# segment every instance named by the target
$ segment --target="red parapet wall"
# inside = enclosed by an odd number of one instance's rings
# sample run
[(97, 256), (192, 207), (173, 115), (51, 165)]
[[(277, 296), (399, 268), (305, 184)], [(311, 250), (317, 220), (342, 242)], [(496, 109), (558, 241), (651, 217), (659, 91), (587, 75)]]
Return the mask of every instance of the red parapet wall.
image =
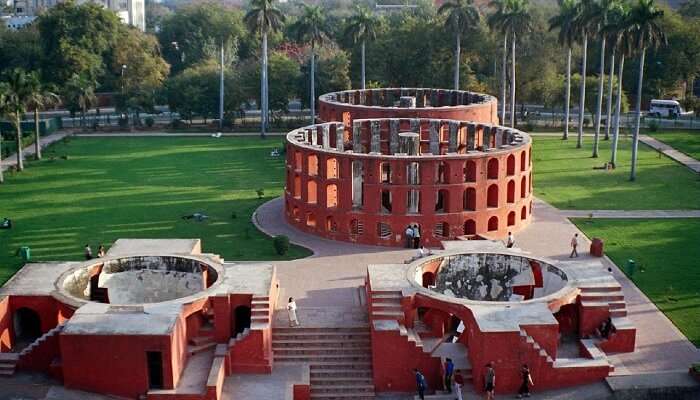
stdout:
[[(484, 124), (451, 120), (421, 119), (355, 119), (351, 130), (342, 123), (319, 124), (292, 131), (287, 137), (285, 205), (287, 220), (300, 230), (330, 239), (382, 246), (407, 246), (406, 226), (419, 224), (422, 246), (439, 247), (441, 241), (467, 236), (505, 237), (508, 232), (517, 232), (529, 224), (532, 212), (532, 165), (531, 143), (528, 135), (513, 129)], [(401, 154), (399, 135), (403, 131), (417, 132), (417, 155)]]

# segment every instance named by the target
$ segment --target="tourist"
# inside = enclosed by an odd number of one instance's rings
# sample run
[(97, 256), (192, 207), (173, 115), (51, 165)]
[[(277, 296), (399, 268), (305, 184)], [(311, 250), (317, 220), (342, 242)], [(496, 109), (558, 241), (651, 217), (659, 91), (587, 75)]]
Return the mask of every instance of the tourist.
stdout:
[(455, 334), (453, 334), (452, 341), (452, 343), (457, 343), (459, 339), (459, 338), (464, 331), (465, 327), (463, 321), (460, 320), (460, 321), (456, 329)]
[(421, 400), (425, 400), (425, 392), (427, 388), (427, 385), (426, 380), (424, 376), (419, 370), (414, 368), (414, 370), (416, 381), (418, 395)]
[(420, 236), (421, 238), (420, 229), (417, 223), (413, 227), (414, 249), (415, 248), (417, 249), (420, 245)]
[(410, 225), (408, 225), (405, 232), (406, 242), (406, 247), (409, 248), (413, 248), (413, 227)]
[(289, 319), (289, 323), (290, 327), (299, 326), (300, 326), (300, 324), (298, 320), (296, 310), (297, 312), (297, 306), (293, 298), (289, 296), (289, 300), (287, 306), (288, 313)]
[(86, 244), (84, 250), (84, 255), (86, 260), (91, 260), (93, 257), (91, 247), (88, 245), (90, 244)]
[(492, 363), (488, 363), (486, 366), (485, 380), (485, 384), (486, 400), (492, 400), (495, 398), (494, 396), (496, 376), (493, 367)]
[(102, 258), (105, 257), (106, 254), (104, 246), (101, 244), (100, 243), (97, 255), (98, 258)]
[(569, 258), (578, 257), (577, 249), (578, 243), (578, 233), (575, 233), (571, 240), (571, 244), (572, 250)]
[(419, 259), (425, 256), (425, 254), (424, 247), (421, 246), (417, 251), (416, 259)]
[(452, 393), (452, 383), (454, 372), (454, 364), (451, 358), (447, 358), (444, 367), (444, 381), (445, 389), (449, 392), (447, 393)]
[(517, 398), (530, 397), (530, 393), (529, 388), (530, 386), (534, 386), (530, 372), (527, 364), (523, 364), (521, 371), (522, 382), (518, 392)]
[(1, 224), (0, 222), (0, 229), (11, 229), (12, 227), (12, 222), (10, 219), (6, 218), (4, 218), (2, 222)]
[(463, 400), (462, 392), (462, 388), (464, 384), (464, 382), (461, 374), (457, 373), (455, 375), (452, 388), (454, 394), (456, 395), (455, 400)]
[(506, 246), (507, 248), (511, 248), (514, 247), (515, 243), (514, 237), (512, 233), (513, 232), (508, 232), (508, 238), (507, 236)]

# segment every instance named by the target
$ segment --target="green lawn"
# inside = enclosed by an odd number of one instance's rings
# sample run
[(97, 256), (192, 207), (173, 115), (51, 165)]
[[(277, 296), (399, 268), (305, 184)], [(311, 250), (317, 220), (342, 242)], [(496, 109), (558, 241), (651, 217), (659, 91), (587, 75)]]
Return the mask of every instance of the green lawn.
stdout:
[[(7, 176), (6, 183), (0, 187), (0, 218), (7, 216), (13, 219), (15, 226), (10, 230), (0, 230), (0, 283), (6, 281), (22, 264), (15, 251), (21, 246), (31, 246), (33, 260), (80, 260), (85, 243), (91, 244), (94, 252), (101, 242), (107, 246), (119, 238), (202, 238), (203, 251), (217, 253), (229, 260), (270, 260), (281, 259), (274, 251), (271, 239), (258, 231), (250, 221), (252, 213), (260, 204), (282, 193), (285, 177), (283, 158), (272, 158), (268, 156), (271, 149), (280, 146), (280, 140), (274, 139), (263, 141), (257, 138), (77, 138), (51, 146), (42, 162), (31, 162), (23, 173)], [(210, 216), (207, 222), (184, 221), (181, 216), (201, 211)], [(305, 248), (293, 247), (284, 259), (304, 257), (310, 254)], [(259, 201), (255, 191), (258, 187), (264, 189), (265, 197)]]
[(683, 152), (692, 157), (700, 160), (700, 130), (694, 131), (677, 131), (655, 132), (649, 132), (648, 134), (661, 141), (682, 152)]
[(615, 209), (638, 210), (665, 209), (700, 209), (700, 178), (685, 167), (640, 143), (637, 180), (633, 182), (629, 181), (631, 150), (631, 139), (621, 138), (618, 153), (618, 169), (609, 172), (595, 167), (602, 167), (610, 158), (610, 149), (611, 141), (601, 141), (599, 159), (591, 158), (592, 137), (584, 137), (584, 149), (575, 149), (576, 141), (574, 136), (565, 142), (556, 137), (534, 136), (533, 143), (534, 186), (536, 196), (561, 209)]
[(636, 284), (674, 323), (696, 346), (700, 346), (700, 270), (697, 265), (700, 258), (700, 219), (648, 220), (626, 220), (578, 219), (573, 222), (590, 237), (600, 237), (604, 239), (606, 252), (617, 265), (624, 268), (628, 259), (633, 259), (642, 266), (631, 277)]

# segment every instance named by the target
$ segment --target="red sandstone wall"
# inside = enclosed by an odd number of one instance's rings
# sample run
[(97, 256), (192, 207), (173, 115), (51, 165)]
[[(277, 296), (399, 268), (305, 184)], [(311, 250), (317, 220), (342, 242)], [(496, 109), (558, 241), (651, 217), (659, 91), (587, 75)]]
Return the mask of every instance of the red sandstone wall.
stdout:
[(5, 297), (0, 300), (0, 352), (9, 352), (13, 345), (13, 336), (12, 332), (13, 326), (12, 314), (10, 306), (10, 297)]

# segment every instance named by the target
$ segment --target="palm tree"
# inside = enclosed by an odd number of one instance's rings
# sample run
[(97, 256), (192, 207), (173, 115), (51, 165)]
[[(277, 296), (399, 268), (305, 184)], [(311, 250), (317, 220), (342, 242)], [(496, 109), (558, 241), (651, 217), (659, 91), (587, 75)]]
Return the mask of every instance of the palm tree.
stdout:
[(38, 72), (32, 72), (30, 75), (30, 95), (29, 104), (34, 111), (35, 133), (35, 156), (37, 160), (41, 160), (40, 130), (39, 109), (56, 104), (59, 100), (59, 96), (41, 83)]
[(293, 26), (294, 32), (295, 30), (298, 42), (305, 42), (309, 43), (311, 48), (310, 63), (310, 97), (311, 123), (315, 123), (315, 53), (316, 45), (325, 42), (328, 38), (328, 29), (323, 9), (317, 5), (309, 5), (303, 4), (303, 13)]
[(600, 55), (599, 77), (598, 82), (598, 93), (595, 120), (595, 130), (592, 157), (597, 159), (599, 151), (600, 123), (601, 124), (602, 105), (604, 86), (605, 58), (606, 44), (606, 36), (603, 32), (603, 28), (608, 24), (608, 18), (616, 0), (601, 0), (592, 7), (593, 14), (589, 20), (591, 27), (591, 31), (599, 35), (601, 44)]
[(577, 32), (576, 23), (580, 9), (580, 3), (576, 0), (559, 0), (560, 13), (549, 20), (549, 30), (559, 29), (558, 42), (567, 49), (566, 89), (565, 92), (564, 130), (562, 139), (567, 141), (569, 130), (570, 99), (571, 87), (571, 64), (572, 48), (575, 41)]
[(653, 0), (637, 0), (637, 3), (632, 6), (630, 13), (630, 34), (634, 48), (640, 51), (636, 105), (636, 114), (635, 129), (633, 135), (630, 181), (636, 180), (636, 169), (638, 149), (638, 139), (640, 126), (641, 108), (641, 103), (643, 79), (645, 56), (647, 48), (657, 49), (661, 44), (666, 44), (666, 36), (660, 24), (660, 19), (663, 15), (663, 11), (656, 7)]
[[(511, 97), (510, 101), (511, 105), (510, 123), (511, 127), (515, 127), (515, 116), (516, 60), (515, 56), (516, 40), (518, 35), (528, 32), (531, 28), (531, 16), (529, 10), (529, 0), (493, 0), (490, 5), (496, 8), (495, 12), (489, 16), (488, 21), (490, 26), (502, 32), (505, 38), (511, 34)], [(504, 57), (506, 56), (504, 51)]]
[[(6, 84), (0, 81), (0, 114), (4, 114), (4, 112), (6, 105), (6, 94), (8, 90)], [(4, 183), (4, 176), (2, 166), (2, 135), (0, 132), (0, 183)]]
[(283, 25), (285, 18), (279, 9), (275, 7), (275, 0), (251, 0), (251, 8), (244, 17), (244, 21), (251, 32), (260, 34), (262, 39), (261, 76), (261, 137), (265, 139), (265, 134), (267, 126), (268, 112), (268, 92), (267, 37), (268, 33), (278, 31)]
[(377, 35), (379, 20), (368, 7), (357, 7), (355, 13), (349, 18), (347, 26), (344, 33), (345, 37), (350, 39), (354, 44), (361, 43), (361, 87), (364, 91), (366, 87), (365, 50), (367, 41), (374, 41)]
[(581, 10), (575, 23), (578, 32), (577, 36), (581, 40), (582, 46), (581, 80), (580, 85), (579, 116), (576, 148), (581, 148), (583, 140), (583, 131), (585, 108), (586, 77), (587, 57), (587, 52), (588, 38), (591, 28), (589, 21), (596, 15), (596, 9), (595, 0), (582, 0), (581, 5)]
[(454, 84), (454, 89), (459, 91), (460, 65), (461, 41), (462, 35), (466, 34), (473, 26), (478, 24), (480, 20), (480, 14), (478, 10), (474, 5), (472, 0), (451, 0), (442, 4), (438, 10), (438, 13), (447, 15), (446, 23), (446, 27), (454, 32), (456, 40), (455, 55)]
[(611, 158), (610, 162), (614, 168), (616, 163), (620, 123), (622, 92), (622, 82), (625, 57), (631, 53), (631, 45), (629, 33), (629, 6), (625, 3), (618, 3), (613, 9), (607, 24), (603, 29), (609, 38), (613, 48), (619, 55), (617, 83), (617, 89), (616, 106), (613, 131), (613, 140), (611, 146)]
[(63, 89), (63, 96), (67, 103), (73, 107), (77, 107), (81, 113), (81, 125), (84, 125), (87, 112), (96, 101), (95, 88), (96, 84), (88, 78), (77, 74), (74, 74), (66, 83)]
[(24, 169), (22, 149), (22, 139), (21, 120), (24, 115), (31, 96), (31, 81), (30, 74), (26, 73), (23, 69), (15, 68), (5, 75), (6, 86), (4, 92), (4, 98), (2, 110), (2, 115), (9, 119), (15, 127), (16, 132), (17, 154), (17, 162), (16, 166), (18, 171), (22, 171)]

